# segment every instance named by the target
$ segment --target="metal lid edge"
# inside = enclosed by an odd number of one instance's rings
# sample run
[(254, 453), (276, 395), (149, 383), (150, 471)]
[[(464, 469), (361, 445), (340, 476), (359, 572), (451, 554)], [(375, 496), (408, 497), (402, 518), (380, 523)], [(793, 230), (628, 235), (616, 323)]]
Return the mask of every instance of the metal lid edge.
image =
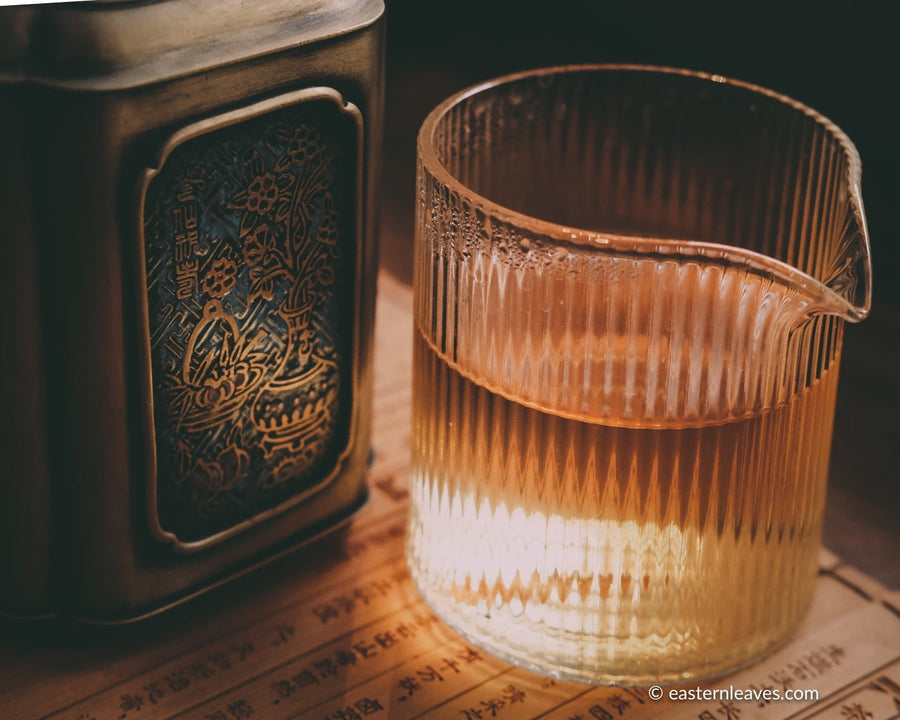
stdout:
[[(158, 81), (192, 74), (236, 62), (349, 34), (376, 23), (384, 14), (384, 0), (275, 0), (262, 6), (246, 0), (170, 0), (133, 6), (128, 4), (79, 3), (42, 9), (29, 17), (29, 36), (15, 47), (15, 54), (0, 55), (0, 83), (21, 81), (73, 90), (110, 91), (151, 84)], [(0, 9), (0, 27), (6, 24), (6, 9)]]

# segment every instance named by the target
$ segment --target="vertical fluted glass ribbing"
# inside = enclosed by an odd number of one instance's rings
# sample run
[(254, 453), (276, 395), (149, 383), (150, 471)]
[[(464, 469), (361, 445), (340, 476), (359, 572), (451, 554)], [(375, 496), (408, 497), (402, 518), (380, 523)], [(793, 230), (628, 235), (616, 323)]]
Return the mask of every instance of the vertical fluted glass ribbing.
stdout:
[(416, 308), (413, 469), (408, 553), (411, 569), (424, 596), (449, 623), (495, 653), (545, 672), (595, 682), (642, 682), (708, 675), (744, 662), (784, 636), (806, 609), (814, 581), (843, 321), (822, 305), (848, 283), (859, 217), (846, 183), (852, 157), (828, 125), (778, 98), (693, 76), (632, 70), (571, 70), (522, 77), (459, 98), (428, 119), (420, 137), (415, 274)]

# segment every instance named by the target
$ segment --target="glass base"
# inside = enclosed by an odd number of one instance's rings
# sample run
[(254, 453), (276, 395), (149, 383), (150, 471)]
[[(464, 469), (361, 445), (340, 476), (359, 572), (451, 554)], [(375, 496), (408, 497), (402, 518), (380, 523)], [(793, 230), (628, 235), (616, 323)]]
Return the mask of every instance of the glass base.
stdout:
[(570, 632), (530, 622), (525, 615), (514, 616), (508, 606), (496, 605), (489, 608), (463, 604), (429, 587), (411, 562), (411, 575), (421, 596), (438, 617), (456, 632), (479, 648), (511, 664), (536, 673), (561, 680), (600, 686), (646, 686), (651, 684), (674, 685), (690, 680), (708, 680), (726, 675), (757, 662), (786, 644), (811, 605), (811, 596), (791, 623), (774, 627), (770, 633), (756, 636), (739, 645), (698, 652), (696, 647), (707, 644), (691, 633), (673, 633), (667, 636), (623, 637), (598, 636)]

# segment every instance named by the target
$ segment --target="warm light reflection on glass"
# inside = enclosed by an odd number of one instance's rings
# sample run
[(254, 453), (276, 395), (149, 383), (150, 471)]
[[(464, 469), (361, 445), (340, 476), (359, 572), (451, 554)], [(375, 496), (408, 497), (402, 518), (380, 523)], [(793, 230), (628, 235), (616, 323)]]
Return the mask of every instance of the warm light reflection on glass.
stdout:
[(836, 374), (826, 373), (807, 391), (773, 410), (725, 423), (655, 429), (614, 426), (550, 413), (513, 401), (464, 376), (420, 338), (415, 342), (414, 442), (408, 558), (417, 586), (439, 615), (460, 632), (506, 659), (566, 678), (608, 682), (672, 681), (710, 673), (768, 646), (806, 609), (813, 583), (827, 455), (821, 427), (834, 400)]
[[(486, 499), (477, 506), (473, 495), (449, 497), (446, 487), (439, 493), (434, 482), (419, 483), (416, 505), (424, 516), (417, 525), (416, 552), (429, 556), (429, 575), (445, 578), (445, 590), (458, 602), (476, 607), (478, 614), (493, 614), (502, 609), (513, 619), (523, 615), (531, 621), (574, 632), (618, 634), (619, 611), (626, 605), (639, 606), (643, 594), (654, 592), (650, 584), (682, 582), (687, 543), (695, 544), (694, 552), (702, 552), (702, 540), (684, 533), (675, 526), (574, 518), (517, 508), (510, 511), (503, 502), (493, 508)], [(605, 628), (599, 622), (607, 612)], [(630, 635), (634, 628), (626, 627), (625, 634)], [(449, 512), (442, 514), (441, 507), (449, 507)]]
[(868, 251), (856, 180), (859, 163), (848, 140), (816, 114), (768, 93), (699, 76), (632, 68), (564, 68), (510, 77), (458, 95), (430, 114), (419, 135), (411, 504), (408, 560), (419, 589), (441, 617), (481, 646), (520, 664), (562, 677), (601, 683), (673, 682), (732, 670), (781, 642), (808, 609), (814, 588), (844, 319), (864, 318), (869, 303)]

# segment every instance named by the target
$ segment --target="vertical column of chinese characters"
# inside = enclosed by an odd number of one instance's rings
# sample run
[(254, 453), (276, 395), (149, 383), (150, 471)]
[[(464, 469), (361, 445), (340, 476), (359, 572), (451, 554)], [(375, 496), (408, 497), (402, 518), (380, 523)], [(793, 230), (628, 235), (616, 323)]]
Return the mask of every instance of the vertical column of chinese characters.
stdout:
[(174, 225), (174, 262), (176, 286), (176, 297), (182, 300), (190, 298), (195, 295), (198, 289), (198, 261), (195, 256), (198, 242), (198, 209), (193, 185), (187, 179), (178, 184), (176, 199), (180, 204), (172, 209)]

